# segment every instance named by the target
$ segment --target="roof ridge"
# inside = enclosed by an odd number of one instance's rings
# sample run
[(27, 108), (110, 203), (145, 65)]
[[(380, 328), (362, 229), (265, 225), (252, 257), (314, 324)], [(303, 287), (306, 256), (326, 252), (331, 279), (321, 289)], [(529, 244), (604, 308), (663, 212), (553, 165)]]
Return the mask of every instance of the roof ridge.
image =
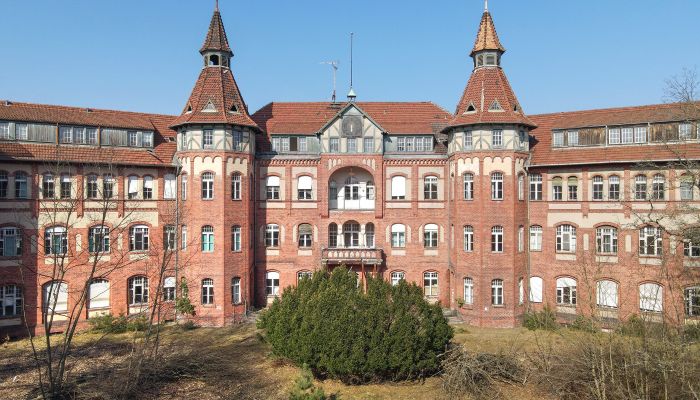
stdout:
[(174, 117), (178, 115), (168, 114), (152, 113), (124, 110), (109, 109), (88, 107), (53, 104), (35, 103), (15, 101), (8, 99), (10, 103), (10, 107), (16, 105), (34, 107), (52, 107), (66, 110), (79, 111), (85, 112), (86, 110), (90, 110), (90, 112), (110, 113), (129, 114), (144, 116)]
[[(671, 103), (661, 103), (641, 105), (631, 106), (619, 106), (604, 108), (596, 108), (580, 110), (562, 111), (546, 113), (536, 114), (530, 114), (531, 117), (541, 117), (561, 115), (568, 114), (574, 114), (594, 112), (611, 111), (619, 111), (628, 110), (630, 111), (642, 109), (650, 109), (660, 107), (671, 107), (683, 104), (683, 102), (675, 102)], [(700, 104), (700, 100), (694, 103)]]

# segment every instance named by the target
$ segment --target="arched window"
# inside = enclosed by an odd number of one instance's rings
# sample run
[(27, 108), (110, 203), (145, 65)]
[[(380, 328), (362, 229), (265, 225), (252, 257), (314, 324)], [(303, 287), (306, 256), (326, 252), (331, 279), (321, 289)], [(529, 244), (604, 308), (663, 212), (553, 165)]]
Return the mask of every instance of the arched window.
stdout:
[(176, 297), (176, 281), (175, 277), (165, 277), (163, 285), (163, 300), (167, 302), (175, 301)]
[(618, 308), (618, 285), (616, 282), (609, 280), (602, 280), (597, 282), (597, 306), (605, 308)]
[(593, 177), (592, 182), (592, 196), (593, 200), (603, 200), (603, 196), (604, 186), (603, 177), (599, 175), (597, 175)]
[(241, 302), (241, 279), (238, 277), (234, 277), (233, 276), (231, 285), (232, 287), (232, 303), (235, 304), (240, 304)]
[(556, 279), (556, 300), (558, 305), (576, 305), (577, 299), (577, 283), (575, 279), (568, 277), (562, 277)]
[(233, 225), (231, 231), (231, 250), (235, 252), (237, 252), (241, 251), (241, 236), (242, 234), (241, 227), (237, 225)]
[(503, 173), (499, 172), (493, 172), (491, 175), (491, 196), (492, 200), (503, 200)]
[(518, 200), (524, 200), (525, 180), (525, 178), (523, 174), (519, 174), (518, 177)]
[(664, 200), (665, 196), (665, 179), (664, 175), (660, 174), (655, 174), (652, 180), (652, 200)]
[(91, 309), (107, 308), (110, 307), (110, 287), (109, 282), (105, 279), (98, 278), (91, 281), (89, 288), (89, 299), (88, 308)]
[(188, 186), (188, 175), (186, 174), (182, 174), (180, 180), (181, 178), (181, 194), (180, 196), (183, 201), (187, 200)]
[(530, 200), (537, 201), (542, 200), (542, 195), (543, 191), (542, 184), (542, 174), (530, 174), (529, 178), (530, 184)]
[(392, 286), (396, 286), (401, 282), (399, 281), (405, 280), (405, 272), (401, 271), (393, 271), (391, 274), (391, 282)]
[(311, 225), (306, 223), (298, 225), (298, 231), (299, 235), (298, 244), (300, 248), (310, 248), (312, 245), (312, 239), (313, 231)]
[(214, 174), (211, 172), (204, 172), (201, 176), (201, 193), (202, 199), (208, 200), (213, 199), (214, 187)]
[(556, 252), (563, 252), (574, 253), (576, 250), (576, 228), (571, 225), (566, 224), (557, 226), (556, 231)]
[(213, 279), (207, 278), (202, 280), (201, 304), (205, 305), (209, 305), (214, 304), (214, 284)]
[(536, 303), (541, 303), (543, 300), (543, 279), (540, 277), (534, 276), (530, 278), (530, 285), (529, 298), (531, 302)]
[(63, 255), (67, 253), (68, 246), (67, 235), (67, 230), (63, 227), (58, 226), (56, 227), (50, 227), (45, 230), (44, 241), (44, 248), (45, 254), (50, 255)]
[(647, 177), (644, 175), (637, 175), (635, 178), (635, 187), (634, 192), (635, 200), (646, 200), (647, 196)]
[(151, 199), (153, 199), (153, 177), (149, 176), (144, 176), (143, 181), (142, 198), (146, 200)]
[(277, 176), (268, 176), (266, 180), (266, 199), (271, 200), (280, 200), (280, 178)]
[(202, 252), (214, 252), (214, 230), (213, 226), (206, 225), (202, 227), (201, 238), (201, 248)]
[(404, 200), (406, 197), (406, 178), (402, 176), (395, 176), (391, 178), (391, 196), (392, 200)]
[(472, 252), (474, 247), (474, 230), (472, 226), (468, 225), (463, 227), (464, 235), (464, 251), (467, 252)]
[(0, 171), (0, 198), (4, 198), (3, 199), (8, 197), (8, 190), (9, 184), (8, 173), (5, 171)]
[(103, 174), (102, 191), (102, 197), (105, 199), (109, 199), (113, 197), (114, 193), (114, 179), (112, 175), (110, 174), (105, 174), (104, 176)]
[(426, 224), (424, 228), (424, 247), (429, 248), (436, 248), (438, 245), (438, 225), (434, 224)]
[(10, 317), (19, 316), (23, 314), (22, 310), (23, 298), (21, 287), (14, 285), (5, 285), (0, 287), (0, 317)]
[(148, 284), (148, 278), (144, 276), (133, 276), (128, 281), (128, 303), (130, 306), (147, 304), (148, 302), (149, 287)]
[(338, 231), (337, 224), (333, 223), (332, 222), (329, 226), (328, 231), (328, 247), (331, 248), (336, 248), (338, 245)]
[(644, 283), (639, 286), (639, 291), (640, 311), (645, 312), (663, 312), (663, 289), (661, 285), (654, 283)]
[(524, 280), (522, 277), (518, 279), (518, 304), (522, 304), (524, 303), (525, 295)]
[(423, 190), (424, 194), (424, 200), (438, 200), (438, 178), (435, 176), (426, 176), (424, 179), (424, 186)]
[(464, 173), (463, 178), (463, 180), (464, 200), (473, 200), (474, 192), (474, 175), (471, 173)]
[(530, 226), (530, 251), (542, 251), (542, 240), (543, 230), (541, 226), (537, 225)]
[(608, 199), (613, 200), (620, 200), (620, 177), (616, 175), (608, 176)]
[(504, 304), (503, 283), (503, 279), (495, 279), (491, 281), (491, 304), (497, 306), (501, 306)]
[(518, 252), (523, 252), (524, 250), (524, 226), (519, 226), (518, 231), (518, 244), (517, 242), (518, 248)]
[(46, 315), (57, 313), (58, 314), (68, 312), (68, 285), (64, 282), (54, 281), (45, 284), (43, 287), (43, 308)]
[(304, 175), (298, 178), (298, 200), (312, 200), (312, 185), (313, 181), (311, 176)]
[(15, 198), (22, 199), (27, 199), (28, 195), (27, 174), (22, 171), (17, 171), (14, 175)]
[(22, 241), (21, 232), (19, 228), (13, 227), (2, 227), (0, 230), (0, 255), (6, 257), (13, 257), (18, 256), (22, 254)]
[(491, 230), (491, 252), (503, 252), (503, 239), (504, 231), (502, 226), (494, 226)]
[(280, 276), (279, 272), (273, 271), (267, 271), (266, 274), (266, 296), (278, 296), (279, 294), (280, 280)]
[(439, 293), (438, 278), (438, 272), (426, 272), (423, 274), (424, 282), (424, 295), (427, 297), (437, 297)]
[(42, 178), (42, 197), (46, 199), (50, 199), (55, 197), (55, 180), (53, 174), (49, 173), (45, 173)]
[[(680, 179), (680, 194), (681, 200), (694, 200), (694, 191), (695, 185), (694, 178), (690, 175), (683, 175)], [(1, 194), (1, 187), (0, 192)]]
[(693, 317), (700, 316), (700, 285), (696, 286), (690, 287), (684, 289), (684, 303), (685, 315), (689, 317)]
[(177, 194), (176, 192), (177, 182), (177, 177), (173, 174), (166, 174), (164, 177), (164, 195), (163, 195), (165, 199), (175, 199)]
[(61, 199), (70, 199), (72, 195), (72, 185), (71, 176), (68, 174), (62, 174), (60, 178), (60, 195)]
[(618, 241), (617, 230), (615, 227), (607, 226), (603, 226), (596, 229), (596, 249), (597, 253), (602, 254), (616, 254), (618, 250)]
[(553, 178), (551, 183), (552, 187), (552, 200), (557, 201), (562, 201), (563, 199), (563, 179), (558, 176)]
[(365, 226), (365, 246), (368, 248), (374, 248), (375, 246), (375, 228), (373, 223), (367, 223)]
[(219, 66), (220, 62), (219, 61), (219, 56), (215, 54), (213, 54), (209, 56), (209, 61), (208, 65), (211, 66)]
[(94, 226), (89, 228), (88, 235), (88, 249), (90, 253), (100, 253), (105, 252), (105, 253), (110, 251), (110, 245), (109, 228), (104, 226)]
[(401, 224), (393, 224), (391, 227), (391, 243), (392, 247), (397, 248), (401, 248), (405, 247), (406, 241), (406, 230), (405, 225)]
[(132, 175), (127, 178), (128, 182), (127, 187), (127, 195), (128, 199), (136, 199), (138, 196), (138, 176)]
[(87, 176), (86, 183), (86, 197), (89, 199), (97, 199), (99, 194), (98, 185), (98, 178), (96, 174), (91, 174)]
[(129, 251), (147, 251), (149, 248), (149, 228), (144, 225), (134, 225), (129, 230)]
[(647, 256), (658, 256), (662, 255), (662, 232), (660, 227), (646, 226), (640, 229), (639, 234), (639, 254)]
[(304, 279), (311, 279), (313, 275), (314, 274), (310, 271), (307, 270), (297, 271), (297, 283), (298, 283)]
[(345, 223), (344, 222), (343, 227), (344, 247), (359, 247), (359, 243), (360, 227), (359, 223), (353, 221), (349, 221)]
[(474, 294), (474, 286), (473, 279), (470, 277), (465, 277), (464, 280), (464, 303), (469, 305), (473, 304)]
[(265, 247), (279, 247), (279, 235), (280, 233), (278, 224), (269, 224), (266, 226), (265, 237)]
[(571, 201), (577, 201), (578, 199), (578, 178), (573, 176), (568, 178), (567, 183), (568, 200)]

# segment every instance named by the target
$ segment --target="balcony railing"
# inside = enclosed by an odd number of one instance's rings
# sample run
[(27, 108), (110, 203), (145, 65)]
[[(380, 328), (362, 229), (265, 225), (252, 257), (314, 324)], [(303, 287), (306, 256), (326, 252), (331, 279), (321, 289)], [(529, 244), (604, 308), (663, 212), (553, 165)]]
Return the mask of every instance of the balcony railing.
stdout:
[(383, 253), (382, 249), (374, 248), (323, 248), (321, 257), (324, 264), (356, 264), (375, 265), (383, 263)]

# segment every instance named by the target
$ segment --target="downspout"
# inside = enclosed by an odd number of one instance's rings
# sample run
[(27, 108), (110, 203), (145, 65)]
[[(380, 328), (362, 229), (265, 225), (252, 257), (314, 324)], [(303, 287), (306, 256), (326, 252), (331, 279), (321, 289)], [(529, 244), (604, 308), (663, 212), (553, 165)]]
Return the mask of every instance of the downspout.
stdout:
[[(526, 244), (527, 242), (526, 261), (527, 293), (524, 294), (526, 305), (526, 310), (529, 314), (531, 310), (530, 295), (531, 265), (530, 232), (530, 217), (530, 190), (528, 189), (526, 198), (526, 217), (527, 237)], [(529, 189), (530, 177), (529, 169), (532, 156), (530, 151), (528, 157), (524, 165), (524, 169), (528, 179), (528, 188)]]
[[(182, 194), (176, 187), (175, 194), (176, 192), (175, 213), (175, 257), (174, 269), (175, 279), (175, 296), (176, 302), (179, 297), (178, 290), (179, 292), (179, 254), (181, 243), (180, 211), (180, 197)], [(180, 191), (182, 189), (182, 183), (177, 178), (181, 178), (181, 174), (182, 170), (179, 158), (176, 157), (176, 185), (179, 182)], [(174, 309), (174, 313), (176, 324), (178, 320), (178, 312), (177, 305)]]
[[(452, 215), (453, 196), (454, 188), (454, 182), (451, 165), (452, 162), (448, 156), (447, 168), (448, 168), (446, 176), (449, 183), (447, 186), (447, 237), (447, 252), (448, 269), (451, 278), (450, 287), (450, 308), (454, 310), (455, 300), (455, 292), (454, 287), (456, 283), (454, 276), (454, 268), (452, 262), (452, 242), (453, 238)], [(448, 152), (449, 150), (449, 137), (448, 135)]]

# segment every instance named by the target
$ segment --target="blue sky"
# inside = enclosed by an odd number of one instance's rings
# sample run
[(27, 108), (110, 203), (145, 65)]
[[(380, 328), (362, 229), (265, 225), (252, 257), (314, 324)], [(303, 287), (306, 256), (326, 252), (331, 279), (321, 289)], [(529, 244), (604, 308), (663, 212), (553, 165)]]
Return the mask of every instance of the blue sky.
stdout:
[[(233, 70), (251, 112), (271, 101), (317, 101), (330, 99), (332, 81), (331, 68), (320, 61), (339, 59), (338, 92), (342, 100), (347, 92), (349, 76), (349, 32), (355, 32), (355, 88), (361, 101), (432, 101), (452, 112), (471, 73), (470, 52), (483, 8), (483, 0), (356, 0), (351, 2), (326, 0), (270, 1), (220, 0), (220, 8), (234, 54)], [(0, 99), (172, 114), (180, 113), (202, 65), (198, 51), (211, 18), (214, 0), (130, 0), (108, 1), (2, 0), (3, 32), (0, 36)], [(584, 0), (572, 1), (535, 0), (491, 0), (489, 6), (506, 53), (502, 63), (524, 109), (528, 114), (663, 102), (665, 80), (683, 70), (700, 66), (700, 47), (697, 42), (700, 19), (700, 0)]]

